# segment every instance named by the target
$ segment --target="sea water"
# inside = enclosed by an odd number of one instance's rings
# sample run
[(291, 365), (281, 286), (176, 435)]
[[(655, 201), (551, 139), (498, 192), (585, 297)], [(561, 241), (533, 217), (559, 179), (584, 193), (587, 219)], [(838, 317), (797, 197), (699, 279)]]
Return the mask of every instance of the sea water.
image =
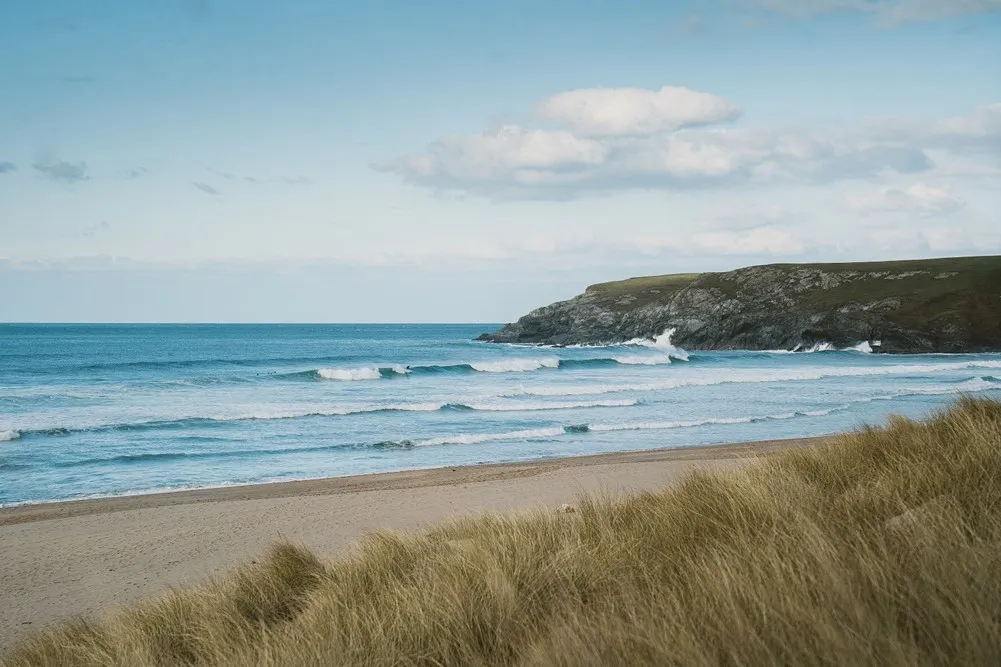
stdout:
[(0, 325), (0, 505), (30, 502), (602, 453), (829, 434), (883, 421), (889, 412), (922, 418), (964, 393), (1001, 397), (1001, 355), (887, 355), (866, 353), (867, 345), (840, 351), (825, 345), (801, 352), (686, 352), (671, 345), (669, 336), (599, 347), (548, 348), (481, 343), (472, 339), (497, 325)]

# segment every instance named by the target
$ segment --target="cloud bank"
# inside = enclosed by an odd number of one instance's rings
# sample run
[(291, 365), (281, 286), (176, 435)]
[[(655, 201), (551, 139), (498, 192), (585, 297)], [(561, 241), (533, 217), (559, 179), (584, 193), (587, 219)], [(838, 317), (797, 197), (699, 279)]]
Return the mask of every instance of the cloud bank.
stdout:
[(541, 127), (531, 128), (507, 123), (473, 135), (449, 135), (432, 142), (424, 152), (405, 155), (373, 165), (376, 170), (395, 174), (412, 184), (440, 190), (456, 190), (499, 199), (520, 198), (567, 199), (583, 194), (636, 189), (718, 188), (741, 184), (797, 183), (826, 184), (853, 179), (871, 179), (890, 174), (921, 174), (935, 168), (931, 149), (960, 154), (1001, 152), (1001, 104), (989, 105), (962, 116), (919, 122), (887, 122), (840, 131), (727, 126), (741, 115), (737, 105), (718, 96), (675, 87), (654, 90), (628, 88), (575, 90), (555, 95), (536, 105), (535, 114)]

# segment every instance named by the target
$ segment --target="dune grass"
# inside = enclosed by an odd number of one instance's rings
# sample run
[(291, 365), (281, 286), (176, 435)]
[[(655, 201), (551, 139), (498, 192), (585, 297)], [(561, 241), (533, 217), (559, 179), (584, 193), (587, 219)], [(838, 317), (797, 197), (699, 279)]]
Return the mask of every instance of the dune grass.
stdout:
[(620, 500), (584, 499), (571, 511), (467, 518), (416, 535), (374, 534), (348, 559), (325, 563), (294, 544), (277, 544), (264, 560), (197, 588), (179, 590), (100, 622), (76, 621), (34, 637), (8, 654), (4, 665), (428, 665), (1001, 665), (1001, 403), (967, 398), (923, 424), (893, 417), (885, 428), (865, 428), (826, 448), (792, 450), (732, 472), (696, 473), (670, 489)]

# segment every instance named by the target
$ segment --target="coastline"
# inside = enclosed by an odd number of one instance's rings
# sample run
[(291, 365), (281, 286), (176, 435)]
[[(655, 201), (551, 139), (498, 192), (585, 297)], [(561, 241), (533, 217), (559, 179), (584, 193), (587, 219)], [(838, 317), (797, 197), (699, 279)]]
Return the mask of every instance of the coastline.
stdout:
[(535, 475), (568, 467), (661, 461), (665, 460), (686, 461), (725, 458), (742, 458), (769, 453), (793, 446), (819, 444), (838, 436), (822, 436), (642, 450), (447, 467), (421, 468), (398, 471), (173, 490), (145, 492), (62, 500), (46, 500), (0, 506), (0, 526), (68, 517), (209, 502), (220, 502), (258, 499), (318, 496), (380, 490), (394, 490), (498, 480), (514, 477)]
[(584, 493), (613, 495), (664, 488), (693, 468), (726, 469), (785, 449), (833, 443), (835, 436), (590, 455), (522, 462), (420, 470), (33, 504), (0, 509), (0, 551), (5, 561), (0, 580), (0, 649), (53, 622), (71, 617), (101, 615), (159, 593), (169, 587), (191, 585), (259, 556), (270, 544), (282, 537), (304, 543), (326, 558), (344, 555), (362, 536), (377, 530), (415, 530), (452, 517), (488, 511), (516, 511), (558, 507)]

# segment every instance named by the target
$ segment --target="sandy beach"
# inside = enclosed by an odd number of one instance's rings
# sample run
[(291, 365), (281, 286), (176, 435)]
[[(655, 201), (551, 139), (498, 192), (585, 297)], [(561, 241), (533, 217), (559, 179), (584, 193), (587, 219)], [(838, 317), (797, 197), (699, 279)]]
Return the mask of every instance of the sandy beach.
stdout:
[(570, 503), (581, 493), (619, 494), (665, 487), (692, 467), (729, 468), (780, 450), (829, 442), (827, 437), (590, 456), (522, 463), (449, 468), (23, 506), (0, 510), (0, 647), (5, 647), (54, 621), (77, 615), (100, 615), (158, 593), (167, 587), (193, 584), (258, 555), (280, 536), (303, 543), (325, 557), (342, 554), (363, 535), (379, 529), (413, 530), (450, 517), (486, 511), (524, 510)]

